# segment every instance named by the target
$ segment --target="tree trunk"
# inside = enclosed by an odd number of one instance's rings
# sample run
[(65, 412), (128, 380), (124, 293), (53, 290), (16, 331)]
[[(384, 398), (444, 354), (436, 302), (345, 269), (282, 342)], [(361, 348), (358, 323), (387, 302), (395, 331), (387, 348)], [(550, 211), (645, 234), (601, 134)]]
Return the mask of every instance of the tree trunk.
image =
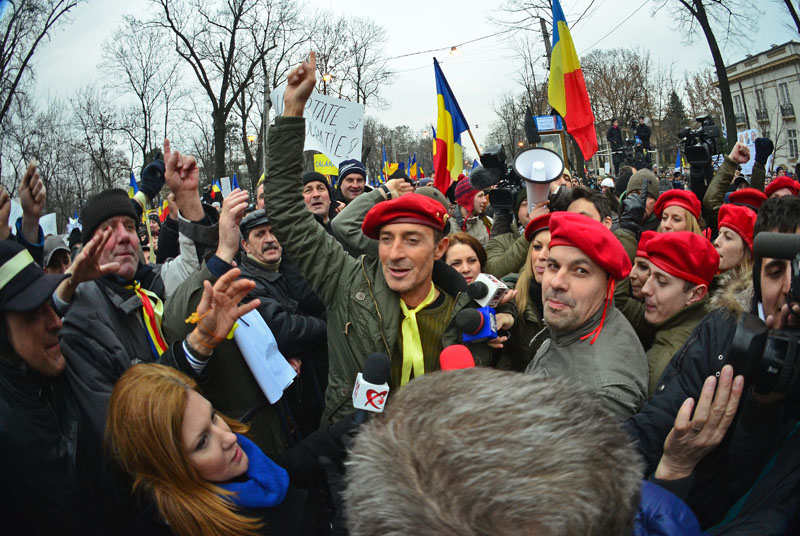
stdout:
[(214, 138), (214, 166), (213, 175), (211, 178), (211, 182), (225, 176), (225, 161), (226, 139), (226, 119), (223, 114), (221, 109), (212, 113)]
[(798, 30), (798, 33), (800, 33), (800, 18), (793, 4), (792, 5), (792, 0), (784, 0), (787, 7)]
[(718, 79), (727, 133), (726, 141), (727, 146), (723, 152), (727, 153), (731, 151), (735, 143), (736, 139), (736, 123), (733, 102), (725, 65), (717, 42), (712, 30), (703, 4), (703, 0), (694, 0), (696, 12), (696, 17), (706, 37), (714, 63)]

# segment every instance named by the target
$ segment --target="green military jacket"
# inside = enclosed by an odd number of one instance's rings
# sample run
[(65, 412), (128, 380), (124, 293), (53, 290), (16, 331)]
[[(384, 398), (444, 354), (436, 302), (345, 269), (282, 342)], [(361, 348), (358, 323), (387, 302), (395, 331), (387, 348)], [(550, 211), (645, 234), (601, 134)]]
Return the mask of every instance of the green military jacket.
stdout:
[[(338, 242), (319, 225), (303, 203), (301, 178), (302, 172), (305, 119), (293, 117), (277, 117), (269, 132), (268, 165), (265, 188), (265, 207), (273, 225), (273, 230), (283, 248), (283, 255), (294, 264), (327, 308), (327, 321), (329, 369), (323, 424), (332, 424), (354, 411), (351, 400), (354, 383), (367, 355), (376, 352), (386, 353), (391, 360), (402, 359), (400, 333), (402, 315), (399, 304), (400, 296), (388, 287), (378, 258), (362, 255), (357, 259), (349, 255)], [(474, 303), (465, 293), (465, 281), (437, 280), (434, 272), (434, 284), (456, 299), (453, 315)], [(477, 365), (491, 364), (491, 350), (486, 344), (470, 347)], [(460, 343), (460, 335), (452, 318), (442, 337), (444, 346)]]

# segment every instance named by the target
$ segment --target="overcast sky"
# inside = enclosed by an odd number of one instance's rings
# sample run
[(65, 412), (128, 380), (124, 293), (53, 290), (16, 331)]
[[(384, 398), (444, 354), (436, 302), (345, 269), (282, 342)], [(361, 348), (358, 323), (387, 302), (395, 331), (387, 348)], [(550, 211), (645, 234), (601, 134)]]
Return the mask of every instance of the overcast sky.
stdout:
[[(459, 56), (449, 56), (451, 46), (495, 33), (501, 30), (487, 19), (498, 14), (502, 3), (483, 0), (463, 0), (457, 3), (428, 0), (407, 0), (400, 2), (365, 0), (344, 0), (334, 3), (311, 0), (311, 4), (322, 8), (331, 7), (346, 14), (372, 18), (387, 30), (386, 56), (391, 57), (435, 49), (442, 50), (391, 60), (390, 67), (396, 74), (389, 79), (382, 95), (388, 104), (382, 109), (368, 108), (366, 113), (391, 126), (406, 125), (416, 130), (423, 130), (436, 121), (436, 100), (432, 57), (436, 55), (479, 144), (483, 141), (494, 118), (492, 103), (502, 92), (520, 90), (515, 81), (518, 63), (508, 45), (510, 32), (462, 46)], [(580, 57), (595, 48), (640, 47), (650, 51), (654, 60), (667, 66), (672, 65), (676, 75), (682, 79), (684, 70), (694, 71), (704, 66), (712, 66), (707, 44), (700, 36), (693, 45), (684, 45), (681, 32), (672, 22), (674, 14), (666, 8), (654, 14), (651, 1), (615, 0), (596, 0), (593, 17), (574, 26), (572, 34)], [(145, 15), (152, 7), (147, 0), (90, 0), (75, 9), (71, 23), (35, 54), (39, 89), (45, 94), (66, 96), (94, 77), (101, 55), (102, 44), (120, 22), (123, 14)], [(760, 0), (755, 2), (765, 13), (749, 27), (755, 32), (745, 36), (746, 47), (728, 45), (723, 52), (727, 63), (738, 61), (746, 55), (797, 38), (784, 24), (789, 18), (782, 3)], [(562, 0), (569, 24), (587, 0)], [(524, 30), (541, 39), (539, 24)], [(197, 84), (194, 77), (186, 82)], [(611, 30), (626, 19), (616, 30)]]

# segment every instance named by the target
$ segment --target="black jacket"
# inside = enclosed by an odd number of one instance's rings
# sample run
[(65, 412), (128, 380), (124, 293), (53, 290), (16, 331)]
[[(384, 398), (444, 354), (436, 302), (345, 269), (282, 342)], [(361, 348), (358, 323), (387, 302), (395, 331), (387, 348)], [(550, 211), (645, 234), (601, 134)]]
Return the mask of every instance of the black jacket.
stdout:
[[(750, 489), (767, 463), (780, 447), (785, 452), (788, 444), (784, 439), (796, 422), (783, 404), (764, 406), (745, 396), (736, 417), (721, 444), (704, 458), (697, 466), (685, 496), (687, 502), (697, 515), (702, 527), (706, 529), (721, 522), (734, 504)], [(658, 382), (654, 397), (639, 412), (624, 423), (625, 428), (636, 442), (647, 463), (647, 476), (654, 471), (663, 452), (663, 444), (672, 427), (679, 408), (688, 397), (698, 398), (707, 376), (718, 375), (724, 365), (730, 363), (732, 343), (738, 318), (728, 310), (718, 309), (704, 318), (670, 362)], [(774, 467), (766, 481), (788, 483), (782, 486), (772, 488), (767, 496), (750, 496), (749, 507), (725, 522), (730, 525), (742, 522), (741, 516), (746, 511), (749, 528), (760, 527), (754, 533), (783, 534), (772, 530), (795, 519), (797, 509), (786, 506), (797, 503), (800, 496), (795, 466), (800, 465), (800, 452), (795, 447), (793, 454), (784, 452), (784, 456), (794, 457), (794, 462)]]
[(109, 507), (101, 498), (105, 498), (101, 456), (79, 407), (67, 384), (65, 376), (47, 377), (29, 369), (19, 358), (5, 357), (0, 360), (0, 468), (3, 480), (3, 496), (0, 502), (0, 514), (4, 533), (40, 535), (105, 534), (114, 533), (109, 524)]
[(612, 150), (616, 150), (622, 147), (623, 143), (622, 133), (620, 128), (611, 126), (607, 131), (606, 138), (609, 142), (611, 146)]
[(259, 311), (275, 337), (280, 351), (286, 357), (300, 357), (310, 351), (316, 355), (327, 346), (325, 307), (293, 265), (282, 259), (279, 271), (270, 271), (248, 256), (243, 256), (240, 268), (242, 277), (254, 281), (256, 286), (247, 297), (248, 301), (256, 298), (260, 299)]

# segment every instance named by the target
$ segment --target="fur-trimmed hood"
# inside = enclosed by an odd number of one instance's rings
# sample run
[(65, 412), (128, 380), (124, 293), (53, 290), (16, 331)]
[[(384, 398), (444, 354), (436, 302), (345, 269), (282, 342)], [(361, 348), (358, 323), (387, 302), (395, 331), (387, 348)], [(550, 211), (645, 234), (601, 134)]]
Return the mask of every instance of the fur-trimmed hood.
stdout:
[(727, 309), (733, 316), (738, 317), (741, 313), (750, 311), (754, 297), (752, 278), (752, 268), (746, 269), (737, 267), (716, 276), (712, 284), (711, 297), (705, 309), (710, 312), (720, 309)]

